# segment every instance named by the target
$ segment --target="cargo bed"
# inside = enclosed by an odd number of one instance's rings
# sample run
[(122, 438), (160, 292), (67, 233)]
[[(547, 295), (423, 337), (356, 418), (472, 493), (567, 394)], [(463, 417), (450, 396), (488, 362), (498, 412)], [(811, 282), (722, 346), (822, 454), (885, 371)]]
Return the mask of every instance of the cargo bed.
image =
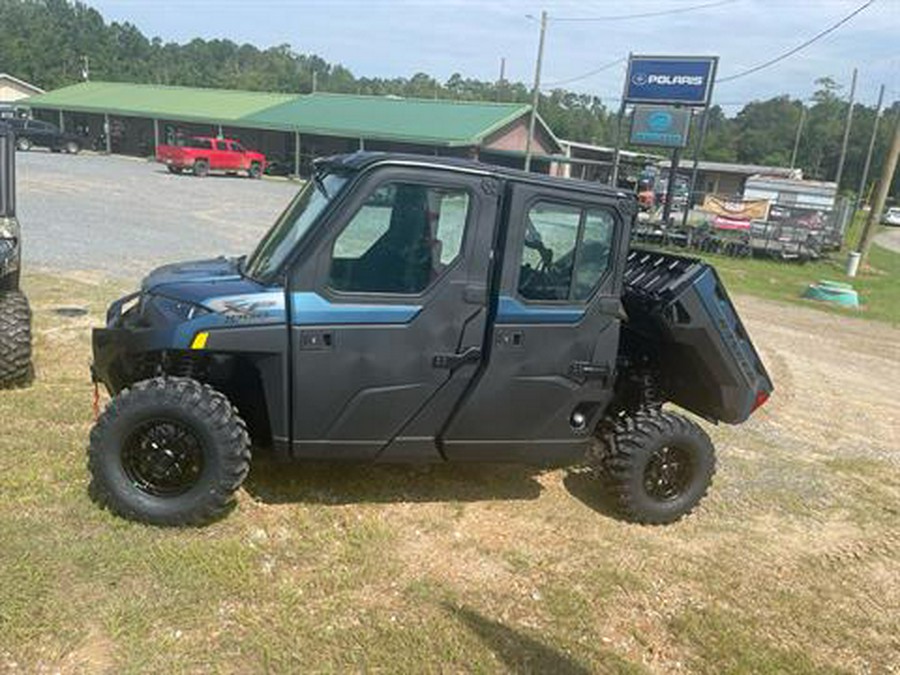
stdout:
[(653, 251), (633, 249), (627, 259), (624, 283), (623, 303), (628, 316), (623, 337), (623, 349), (653, 362), (660, 375), (660, 385), (666, 399), (712, 421), (739, 423), (747, 419), (753, 410), (766, 401), (773, 390), (773, 384), (714, 268), (700, 260)]

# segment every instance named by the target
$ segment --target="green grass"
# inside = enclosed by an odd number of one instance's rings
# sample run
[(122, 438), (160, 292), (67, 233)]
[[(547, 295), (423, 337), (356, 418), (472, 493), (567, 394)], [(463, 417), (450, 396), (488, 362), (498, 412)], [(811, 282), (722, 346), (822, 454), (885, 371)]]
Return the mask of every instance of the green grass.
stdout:
[[(723, 452), (719, 480), (699, 512), (672, 528), (643, 528), (611, 519), (594, 496), (599, 488), (582, 474), (489, 466), (441, 466), (428, 469), (334, 465), (279, 466), (257, 460), (233, 514), (203, 529), (161, 529), (129, 523), (97, 508), (88, 498), (85, 450), (92, 417), (88, 370), (90, 327), (101, 323), (107, 302), (128, 289), (110, 281), (36, 275), (25, 279), (35, 312), (37, 381), (27, 390), (0, 391), (0, 671), (81, 673), (205, 672), (230, 673), (283, 672), (469, 673), (826, 672), (828, 667), (887, 672), (896, 657), (897, 614), (871, 608), (897, 597), (895, 529), (898, 487), (887, 463), (836, 456), (827, 464), (802, 456), (787, 419), (763, 417), (754, 432), (709, 428)], [(853, 547), (830, 557), (809, 544), (835, 531)], [(846, 502), (873, 494), (868, 519), (857, 525)], [(61, 305), (86, 307), (86, 317), (65, 318), (52, 311)], [(797, 491), (813, 486), (818, 507)]]
[[(744, 293), (778, 301), (794, 303), (838, 314), (882, 321), (895, 325), (900, 324), (900, 255), (875, 245), (871, 249), (867, 267), (861, 270), (855, 279), (847, 279), (845, 272), (847, 252), (833, 253), (828, 258), (804, 264), (760, 259), (737, 259), (722, 255), (702, 254), (698, 256), (714, 265), (732, 294)], [(859, 295), (861, 304), (860, 309), (843, 308), (833, 304), (805, 299), (801, 295), (809, 285), (821, 280), (850, 282)]]

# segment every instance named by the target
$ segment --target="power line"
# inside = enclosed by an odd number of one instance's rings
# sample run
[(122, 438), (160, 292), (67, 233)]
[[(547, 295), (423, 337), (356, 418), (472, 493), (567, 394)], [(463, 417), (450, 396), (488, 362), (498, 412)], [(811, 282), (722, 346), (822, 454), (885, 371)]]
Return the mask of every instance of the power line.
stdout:
[(595, 69), (579, 75), (569, 78), (555, 81), (545, 82), (543, 86), (554, 86), (563, 85), (590, 77), (627, 61), (627, 57), (622, 57), (611, 62), (605, 64)]
[(836, 30), (875, 2), (875, 0), (867, 0), (867, 1), (836, 23), (807, 40), (801, 44), (776, 57), (758, 65), (730, 76), (717, 79), (717, 83), (722, 83), (734, 80), (759, 71), (783, 60), (804, 49), (815, 42)]
[(550, 22), (583, 22), (606, 21), (616, 21), (649, 18), (683, 13), (720, 6), (736, 2), (738, 0), (719, 0), (715, 2), (708, 3), (686, 7), (635, 14), (627, 15), (598, 16), (594, 17), (551, 17)]

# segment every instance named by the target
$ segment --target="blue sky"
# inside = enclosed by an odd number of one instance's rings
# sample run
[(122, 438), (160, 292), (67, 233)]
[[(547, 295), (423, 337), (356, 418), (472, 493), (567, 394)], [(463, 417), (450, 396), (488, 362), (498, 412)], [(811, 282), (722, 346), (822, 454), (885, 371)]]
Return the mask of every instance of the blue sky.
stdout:
[[(264, 47), (287, 43), (300, 52), (317, 54), (327, 60), (344, 64), (357, 76), (410, 76), (420, 70), (445, 80), (454, 72), (481, 79), (497, 78), (501, 56), (506, 58), (506, 78), (531, 83), (539, 29), (535, 17), (545, 8), (551, 19), (547, 34), (543, 80), (547, 82), (572, 78), (633, 52), (655, 54), (711, 54), (721, 56), (719, 74), (724, 77), (764, 61), (804, 41), (858, 7), (864, 0), (736, 0), (694, 11), (640, 19), (609, 21), (557, 21), (553, 19), (616, 16), (698, 6), (714, 0), (543, 0), (119, 0), (87, 0), (109, 20), (132, 21), (147, 35), (182, 42), (194, 37), (225, 38)], [(828, 75), (843, 83), (847, 92), (853, 66), (860, 68), (857, 99), (874, 104), (879, 83), (886, 83), (888, 102), (900, 98), (900, 0), (877, 0), (872, 6), (803, 52), (761, 72), (718, 86), (713, 98), (734, 113), (742, 103), (783, 93), (806, 97), (815, 89), (814, 79)], [(624, 64), (567, 85), (572, 90), (599, 95), (613, 107), (622, 88)]]

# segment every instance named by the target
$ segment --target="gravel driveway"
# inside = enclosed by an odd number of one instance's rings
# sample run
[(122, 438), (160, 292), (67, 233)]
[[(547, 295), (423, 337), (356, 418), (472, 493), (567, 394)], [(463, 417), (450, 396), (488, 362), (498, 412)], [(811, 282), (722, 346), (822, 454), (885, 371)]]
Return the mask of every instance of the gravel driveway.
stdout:
[(203, 179), (169, 174), (162, 165), (136, 159), (85, 154), (73, 156), (37, 151), (17, 154), (18, 184), (18, 214), (23, 230), (25, 267), (65, 270), (97, 270), (111, 277), (138, 278), (157, 265), (170, 261), (249, 252), (297, 191), (298, 184), (282, 179), (251, 180), (245, 177), (213, 176)]

